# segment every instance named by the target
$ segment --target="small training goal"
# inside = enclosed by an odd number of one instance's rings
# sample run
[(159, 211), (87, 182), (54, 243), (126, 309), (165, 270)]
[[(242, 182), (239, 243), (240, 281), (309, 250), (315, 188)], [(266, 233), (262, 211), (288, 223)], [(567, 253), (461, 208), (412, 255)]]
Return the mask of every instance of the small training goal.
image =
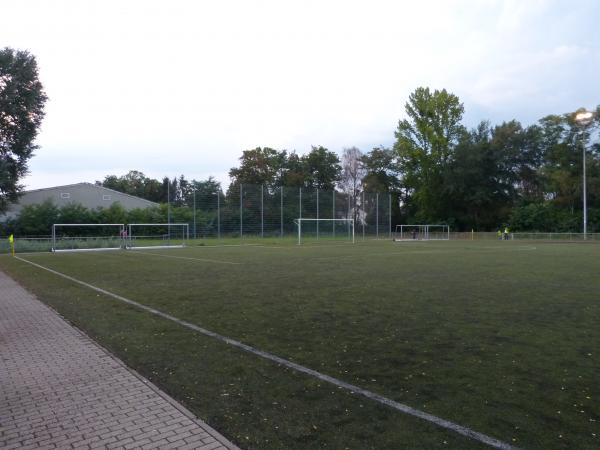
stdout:
[(93, 251), (116, 250), (123, 248), (124, 244), (124, 236), (125, 224), (86, 224), (64, 223), (62, 224), (52, 224), (52, 252)]
[(402, 242), (403, 241), (419, 241), (442, 240), (449, 240), (450, 232), (448, 225), (429, 224), (419, 225), (401, 224), (403, 225), (397, 225), (394, 235), (394, 241)]
[(313, 242), (340, 242), (355, 243), (355, 228), (353, 219), (321, 219), (299, 218), (294, 220), (297, 230), (297, 238), (298, 244)]
[(189, 225), (186, 223), (162, 223), (158, 224), (148, 223), (136, 223), (132, 224), (128, 224), (126, 244), (127, 249), (143, 249), (166, 248), (179, 248), (187, 245), (189, 238)]

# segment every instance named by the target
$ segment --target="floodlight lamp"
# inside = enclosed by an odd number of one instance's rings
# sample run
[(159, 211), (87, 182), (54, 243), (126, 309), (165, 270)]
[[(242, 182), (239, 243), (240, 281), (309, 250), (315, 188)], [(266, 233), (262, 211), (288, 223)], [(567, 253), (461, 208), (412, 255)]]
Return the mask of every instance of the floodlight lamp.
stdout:
[(585, 126), (589, 125), (592, 121), (593, 117), (593, 112), (587, 111), (580, 111), (582, 112), (578, 112), (575, 116), (575, 121), (579, 124)]

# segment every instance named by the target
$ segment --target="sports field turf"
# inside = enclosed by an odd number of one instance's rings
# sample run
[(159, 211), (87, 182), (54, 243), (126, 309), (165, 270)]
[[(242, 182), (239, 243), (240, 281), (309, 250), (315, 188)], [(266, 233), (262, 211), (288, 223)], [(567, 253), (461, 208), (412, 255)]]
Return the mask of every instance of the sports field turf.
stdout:
[[(265, 246), (193, 246), (181, 249), (21, 255), (27, 260), (244, 343), (518, 447), (545, 449), (600, 448), (600, 245), (509, 241), (394, 242), (368, 241), (350, 245), (279, 245), (269, 241)], [(39, 297), (243, 448), (486, 448), (483, 444), (199, 333), (4, 254), (0, 266)]]

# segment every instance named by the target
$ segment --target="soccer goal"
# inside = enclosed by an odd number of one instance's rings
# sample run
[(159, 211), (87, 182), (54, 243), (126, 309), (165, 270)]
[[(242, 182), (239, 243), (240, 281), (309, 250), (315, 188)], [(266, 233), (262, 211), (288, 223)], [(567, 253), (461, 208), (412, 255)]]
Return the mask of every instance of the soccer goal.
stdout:
[(125, 228), (124, 224), (52, 224), (52, 252), (87, 251), (119, 250), (124, 247), (124, 232)]
[(434, 240), (449, 240), (449, 234), (450, 230), (448, 225), (436, 225), (432, 224), (416, 225), (397, 225), (394, 236), (394, 241), (408, 241), (427, 240), (425, 241)]
[(128, 224), (126, 241), (128, 249), (168, 248), (180, 248), (187, 245), (189, 238), (189, 225), (186, 223), (162, 223), (158, 224), (146, 223), (136, 223), (134, 224)]
[(309, 242), (322, 242), (341, 241), (355, 243), (355, 238), (354, 219), (320, 219), (298, 218), (293, 221), (297, 228), (298, 244)]

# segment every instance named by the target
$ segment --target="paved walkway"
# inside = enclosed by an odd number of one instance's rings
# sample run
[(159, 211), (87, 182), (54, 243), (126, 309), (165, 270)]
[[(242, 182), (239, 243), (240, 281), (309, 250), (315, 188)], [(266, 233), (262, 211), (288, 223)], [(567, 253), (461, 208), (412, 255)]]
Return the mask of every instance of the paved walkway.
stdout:
[(222, 449), (237, 449), (223, 437), (149, 382), (125, 367), (122, 363), (35, 298), (2, 272), (0, 272), (0, 448), (71, 448), (86, 449), (97, 448)]

